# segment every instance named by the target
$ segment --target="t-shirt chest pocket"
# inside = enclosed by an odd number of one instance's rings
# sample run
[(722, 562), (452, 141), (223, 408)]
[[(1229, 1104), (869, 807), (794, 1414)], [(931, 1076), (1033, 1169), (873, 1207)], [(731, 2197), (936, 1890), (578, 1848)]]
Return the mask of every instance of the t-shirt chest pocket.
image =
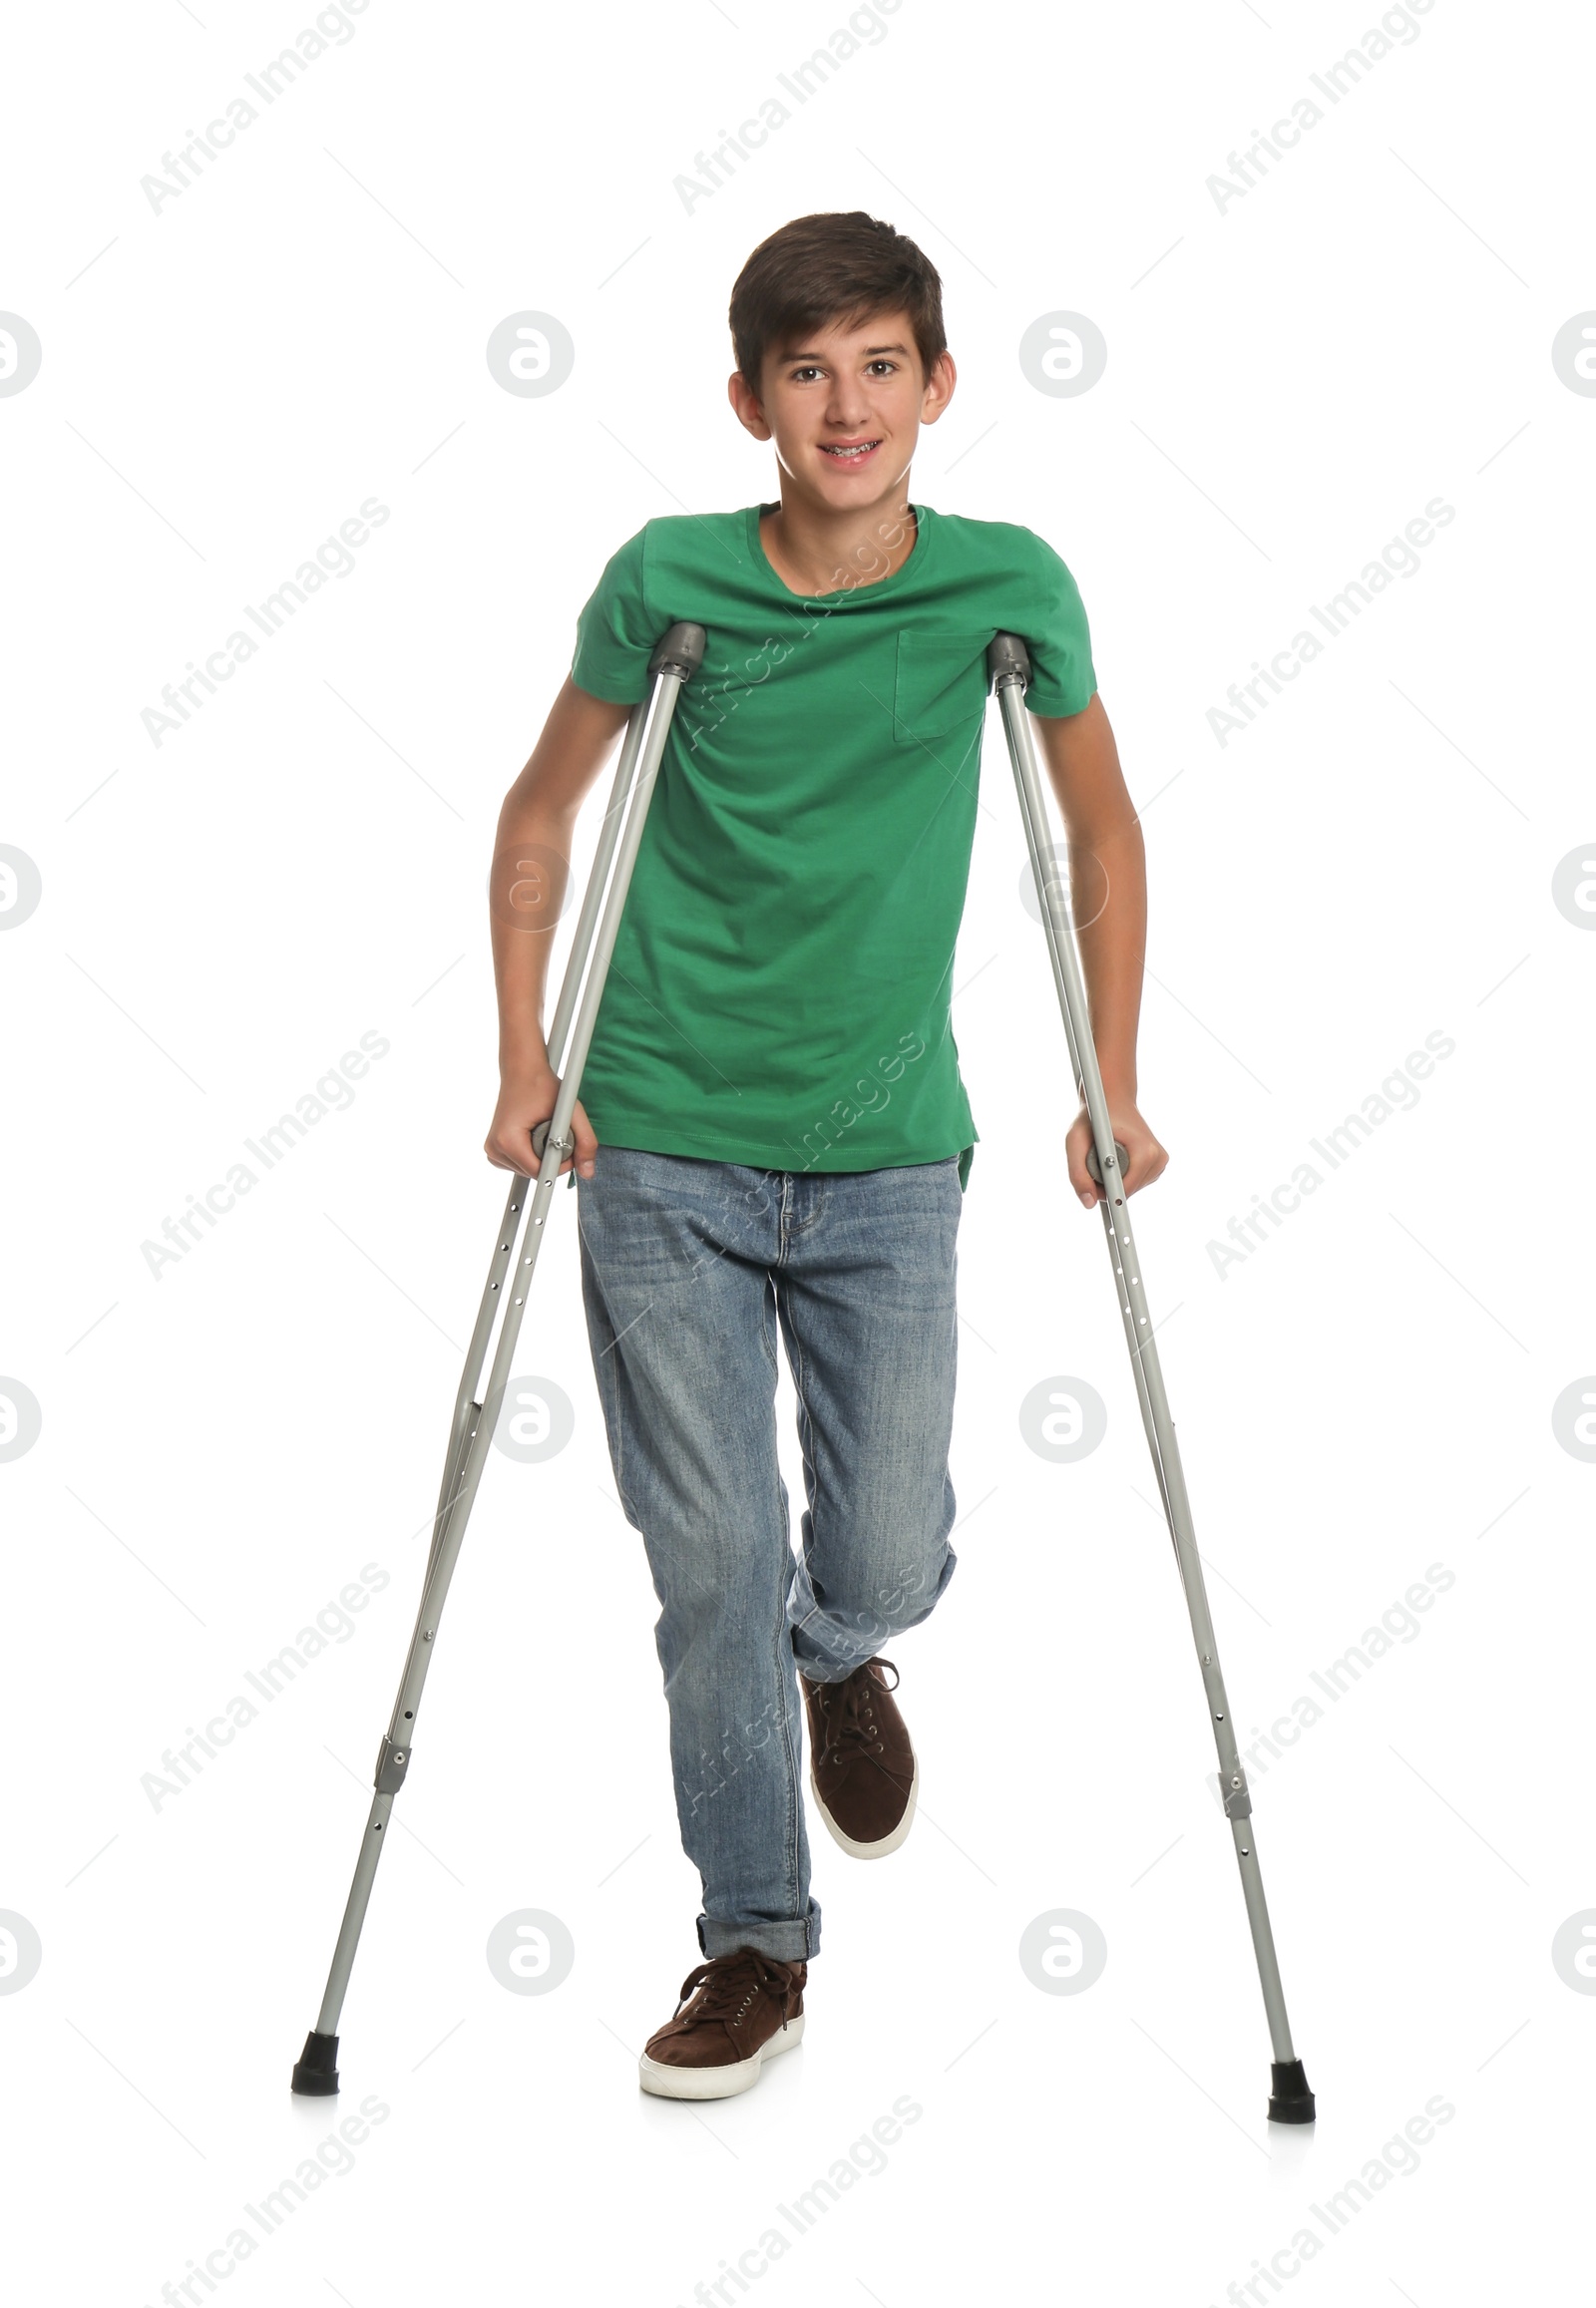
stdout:
[(893, 734), (896, 744), (911, 744), (948, 734), (980, 718), (988, 691), (986, 652), (996, 629), (947, 633), (905, 628), (898, 635), (894, 693)]

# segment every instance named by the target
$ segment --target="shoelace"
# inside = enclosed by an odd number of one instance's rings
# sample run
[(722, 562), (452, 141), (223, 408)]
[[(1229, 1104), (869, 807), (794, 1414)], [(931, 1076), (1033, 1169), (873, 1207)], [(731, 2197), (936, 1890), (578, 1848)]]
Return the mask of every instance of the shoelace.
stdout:
[[(721, 2022), (734, 2027), (764, 1989), (781, 1999), (789, 1986), (788, 1978), (754, 1950), (741, 1950), (732, 1958), (714, 1958), (694, 1969), (683, 1983), (675, 2017), (690, 2027)], [(699, 1990), (704, 1991), (690, 2012), (685, 2009)]]
[(894, 1662), (881, 1657), (866, 1664), (891, 1670), (894, 1681), (883, 1688), (868, 1672), (861, 1672), (841, 1686), (819, 1687), (826, 1733), (825, 1761), (835, 1766), (862, 1757), (880, 1769), (874, 1758), (885, 1750), (873, 1718), (873, 1695), (877, 1689), (896, 1690), (900, 1678)]

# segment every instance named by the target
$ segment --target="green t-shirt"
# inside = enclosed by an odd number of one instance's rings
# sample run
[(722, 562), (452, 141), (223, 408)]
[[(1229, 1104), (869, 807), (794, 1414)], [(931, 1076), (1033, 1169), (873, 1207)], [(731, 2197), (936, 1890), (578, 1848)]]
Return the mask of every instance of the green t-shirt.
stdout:
[(708, 633), (702, 668), (679, 693), (580, 1090), (599, 1143), (783, 1170), (845, 1172), (961, 1157), (964, 1182), (977, 1138), (949, 1016), (955, 947), (968, 884), (988, 683), (986, 647), (999, 629), (1020, 633), (1032, 657), (1028, 709), (1049, 717), (1082, 711), (1095, 691), (1086, 618), (1069, 569), (1031, 530), (915, 508), (916, 541), (899, 570), (873, 582), (839, 570), (839, 589), (812, 598), (792, 592), (768, 563), (755, 505), (731, 513), (655, 518), (614, 553), (580, 616), (571, 679), (592, 696), (630, 705), (646, 697), (651, 649), (673, 620), (694, 619)]

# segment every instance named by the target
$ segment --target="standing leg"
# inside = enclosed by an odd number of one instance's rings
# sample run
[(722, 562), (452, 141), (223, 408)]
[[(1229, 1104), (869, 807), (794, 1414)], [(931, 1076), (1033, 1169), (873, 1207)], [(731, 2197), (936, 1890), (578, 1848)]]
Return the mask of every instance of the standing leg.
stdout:
[(781, 1200), (780, 1174), (599, 1144), (593, 1179), (578, 1179), (584, 1305), (622, 1511), (641, 1533), (661, 1610), (655, 1633), (669, 1711), (673, 1778), (683, 1846), (703, 1878), (699, 1944), (709, 1958), (747, 1947), (787, 1963), (808, 1958), (819, 1946), (820, 1909), (809, 1895), (809, 1858), (800, 1779), (799, 1705), (787, 1616), (793, 1573), (786, 1491), (778, 1471), (773, 1403), (777, 1377), (774, 1302), (768, 1271), (777, 1247)]

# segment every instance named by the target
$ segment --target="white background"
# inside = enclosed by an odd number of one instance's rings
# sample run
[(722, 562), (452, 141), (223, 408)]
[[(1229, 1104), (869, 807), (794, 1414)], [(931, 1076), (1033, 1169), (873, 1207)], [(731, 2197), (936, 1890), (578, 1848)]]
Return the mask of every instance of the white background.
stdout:
[[(1254, 2298), (1366, 2304), (1563, 2298), (1589, 2162), (1592, 2003), (1557, 1976), (1557, 1927), (1593, 1904), (1587, 1684), (1592, 1466), (1559, 1445), (1554, 1398), (1592, 1370), (1588, 1036), (1595, 946), (1551, 896), (1554, 870), (1592, 836), (1586, 662), (1594, 403), (1553, 372), (1553, 335), (1596, 300), (1589, 259), (1589, 28), (1573, 10), (1442, 1), (1246, 196), (1221, 211), (1205, 188), (1380, 17), (1377, 8), (1262, 1), (1025, 12), (913, 1), (690, 213), (671, 181), (848, 18), (843, 2), (558, 12), (379, 0), (182, 195), (153, 212), (140, 181), (312, 20), (310, 8), (197, 1), (39, 12), (12, 25), (3, 304), (43, 345), (34, 383), (0, 404), (10, 664), (1, 837), (35, 862), (42, 901), (0, 944), (11, 1091), (0, 1371), (38, 1398), (34, 1447), (4, 1464), (9, 1788), (0, 1905), (38, 1933), (36, 1978), (1, 2002), (17, 2298), (152, 2304), (375, 2094), (389, 2115), (211, 2295), (354, 2308), (443, 2298), (687, 2303), (906, 2094), (923, 2112), (745, 2295), (918, 2307), (981, 2296), (1206, 2308), (1308, 2226), (1322, 2249)], [(1438, 1562), (1455, 1576), (1419, 1624), (1253, 1784), (1265, 1877), (1298, 2047), (1324, 2112), (1312, 2132), (1265, 2122), (1269, 2046), (1214, 1762), (1099, 1230), (1066, 1191), (1066, 1060), (995, 714), (954, 1018), (981, 1135), (961, 1236), (960, 1569), (944, 1607), (898, 1649), (924, 1814), (903, 1853), (869, 1869), (815, 1837), (824, 1913), (807, 2036), (748, 2097), (699, 2112), (643, 2099), (633, 2056), (696, 1958), (697, 1885), (678, 1849), (641, 1544), (615, 1504), (577, 1291), (574, 1200), (563, 1193), (519, 1367), (557, 1381), (576, 1432), (537, 1466), (493, 1455), (429, 1686), (344, 2017), (338, 2103), (293, 2101), (408, 1637), (450, 1410), (506, 1180), (481, 1152), (496, 1090), (485, 884), (499, 803), (569, 666), (576, 615), (612, 550), (649, 517), (776, 494), (725, 400), (729, 285), (750, 248), (792, 215), (862, 205), (915, 235), (942, 270), (959, 394), (923, 444), (913, 494), (946, 513), (1024, 522), (1073, 569), (1141, 813), (1152, 932), (1140, 1049), (1143, 1110), (1172, 1154), (1133, 1212), (1239, 1725), (1268, 1725)], [(392, 516), (333, 581), (177, 733), (148, 737), (144, 710), (374, 495)], [(392, 1047), (357, 1091), (158, 1282), (140, 1249), (369, 1030)], [(1307, 624), (1436, 495), (1456, 509), (1354, 628), (1222, 748), (1206, 725), (1228, 687)], [(157, 1810), (140, 1782), (374, 1562), (390, 1575), (346, 1640)], [(1281, 1229), (1221, 1280), (1207, 1247), (1437, 1029), (1456, 1049)], [(1101, 1448), (1075, 1466), (1029, 1450), (1019, 1400), (1042, 1378), (1089, 1379), (1109, 1406)], [(495, 383), (483, 356), (506, 314), (557, 315), (577, 348), (569, 382), (543, 399)], [(1022, 375), (1018, 341), (1039, 315), (1090, 316), (1110, 349), (1091, 392), (1044, 395)], [(1108, 1948), (1102, 1979), (1079, 1995), (1039, 1993), (1016, 1947), (1033, 1918), (1084, 1912)], [(509, 1995), (484, 1958), (511, 1911), (559, 1916), (576, 1964), (555, 1993)], [(1329, 2235), (1312, 2214), (1437, 2098), (1455, 2112)]]

